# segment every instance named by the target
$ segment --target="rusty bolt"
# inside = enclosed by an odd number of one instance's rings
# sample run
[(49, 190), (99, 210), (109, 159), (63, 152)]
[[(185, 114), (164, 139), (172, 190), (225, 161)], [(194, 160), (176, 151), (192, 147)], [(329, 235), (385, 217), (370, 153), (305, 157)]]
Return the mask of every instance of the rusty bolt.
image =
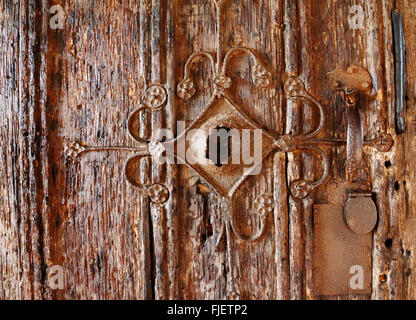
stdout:
[(164, 185), (160, 184), (154, 184), (148, 188), (148, 193), (150, 200), (155, 204), (159, 204), (157, 205), (164, 204), (169, 198), (169, 190)]

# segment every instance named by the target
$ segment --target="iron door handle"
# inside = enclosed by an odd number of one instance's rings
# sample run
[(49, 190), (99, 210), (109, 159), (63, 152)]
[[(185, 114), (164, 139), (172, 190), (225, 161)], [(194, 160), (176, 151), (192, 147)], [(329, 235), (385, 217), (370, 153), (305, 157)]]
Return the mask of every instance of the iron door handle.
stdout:
[(342, 94), (344, 100), (346, 112), (347, 128), (347, 143), (346, 168), (346, 177), (348, 182), (354, 182), (360, 179), (357, 172), (362, 162), (363, 156), (363, 148), (364, 144), (363, 127), (360, 110), (364, 107), (358, 103), (360, 93), (369, 91), (372, 85), (371, 78), (367, 71), (359, 67), (352, 66), (344, 70), (340, 68), (335, 69), (330, 75), (331, 86), (333, 87)]

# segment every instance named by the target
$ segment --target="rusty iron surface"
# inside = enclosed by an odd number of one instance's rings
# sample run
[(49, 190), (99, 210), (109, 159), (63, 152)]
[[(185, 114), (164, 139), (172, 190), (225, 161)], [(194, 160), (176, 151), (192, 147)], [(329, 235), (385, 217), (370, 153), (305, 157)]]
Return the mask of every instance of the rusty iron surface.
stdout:
[(392, 20), (393, 42), (394, 58), (395, 72), (394, 76), (395, 86), (395, 127), (398, 134), (404, 133), (406, 129), (405, 117), (406, 97), (406, 44), (404, 34), (403, 21), (402, 14), (396, 10), (392, 12)]
[(335, 89), (340, 92), (344, 100), (346, 109), (347, 129), (347, 146), (346, 169), (346, 174), (347, 180), (351, 182), (358, 181), (363, 178), (359, 172), (361, 162), (362, 164), (364, 139), (363, 134), (363, 123), (361, 118), (360, 109), (365, 109), (363, 105), (358, 105), (359, 96), (358, 92), (366, 92), (370, 91), (372, 87), (372, 83), (370, 75), (367, 70), (356, 66), (351, 66), (344, 70), (343, 68), (339, 67), (329, 73), (330, 85)]
[[(313, 211), (314, 215), (314, 249), (313, 262), (314, 294), (320, 296), (342, 295), (353, 294), (371, 294), (371, 267), (372, 235), (369, 233), (362, 235), (357, 234), (348, 228), (343, 219), (343, 206), (332, 204), (316, 204)], [(364, 276), (362, 289), (353, 289), (350, 285), (351, 278), (354, 276), (354, 266), (361, 266)]]
[(350, 194), (345, 206), (344, 210), (345, 220), (350, 229), (357, 234), (367, 234), (373, 230), (377, 222), (377, 209), (374, 202), (371, 198), (371, 194)]
[(338, 90), (342, 90), (348, 93), (356, 91), (368, 91), (372, 88), (372, 83), (370, 75), (366, 70), (360, 67), (355, 66), (351, 66), (346, 69), (339, 67), (329, 73), (330, 85), (334, 88)]
[(362, 162), (363, 154), (363, 132), (362, 123), (361, 119), (360, 112), (356, 107), (350, 107), (346, 109), (347, 127), (347, 141), (346, 174), (347, 180), (352, 182), (359, 179), (357, 171), (360, 166)]
[[(231, 197), (235, 191), (247, 177), (257, 166), (261, 166), (261, 162), (275, 147), (274, 145), (275, 139), (249, 118), (234, 104), (228, 99), (224, 97), (222, 98), (213, 98), (208, 107), (195, 122), (191, 125), (179, 136), (175, 139), (166, 143), (165, 145), (167, 149), (177, 150), (174, 145), (184, 145), (187, 153), (180, 154), (176, 151), (175, 156), (192, 168), (215, 190), (223, 196), (227, 196)], [(220, 166), (216, 165), (213, 161), (207, 158), (201, 159), (197, 158), (198, 155), (203, 155), (208, 147), (207, 143), (208, 137), (211, 131), (216, 130), (217, 127), (224, 127), (229, 128), (235, 132), (241, 132), (249, 129), (251, 133), (258, 129), (261, 134), (262, 152), (260, 156), (256, 158), (254, 164), (246, 165), (239, 159), (232, 159), (232, 154), (229, 154), (229, 159)], [(190, 140), (188, 132), (195, 132), (197, 129), (199, 133), (203, 133), (203, 137), (196, 137)], [(254, 155), (254, 146), (257, 141), (250, 142), (249, 151)], [(195, 155), (195, 159), (189, 157), (190, 153)], [(199, 139), (197, 144), (195, 139)], [(185, 155), (188, 155), (189, 160)]]

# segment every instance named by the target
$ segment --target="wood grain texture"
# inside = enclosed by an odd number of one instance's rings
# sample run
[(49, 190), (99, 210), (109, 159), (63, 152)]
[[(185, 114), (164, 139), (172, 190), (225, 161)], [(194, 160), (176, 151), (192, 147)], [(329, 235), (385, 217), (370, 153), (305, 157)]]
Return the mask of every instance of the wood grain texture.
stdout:
[[(371, 95), (362, 99), (366, 141), (382, 132), (391, 134), (395, 143), (389, 152), (382, 153), (370, 147), (364, 147), (364, 161), (368, 166), (379, 217), (373, 240), (371, 295), (319, 297), (313, 291), (313, 203), (326, 203), (325, 183), (303, 200), (295, 200), (290, 195), (289, 184), (302, 176), (311, 181), (322, 174), (322, 164), (315, 154), (296, 152), (274, 152), (263, 161), (261, 174), (249, 177), (235, 193), (233, 203), (236, 225), (241, 234), (248, 235), (259, 229), (260, 219), (252, 209), (252, 203), (259, 194), (272, 194), (275, 202), (274, 212), (268, 215), (264, 235), (254, 243), (244, 243), (233, 236), (214, 245), (225, 209), (221, 198), (193, 171), (184, 165), (159, 165), (148, 157), (140, 163), (142, 180), (166, 185), (170, 192), (170, 199), (162, 208), (152, 203), (146, 193), (128, 183), (124, 175), (124, 164), (130, 152), (90, 152), (73, 163), (64, 157), (64, 145), (71, 140), (99, 146), (134, 146), (135, 142), (129, 137), (127, 120), (130, 113), (138, 107), (147, 87), (153, 83), (163, 83), (169, 96), (162, 111), (142, 111), (140, 125), (142, 138), (153, 138), (158, 128), (176, 129), (176, 121), (192, 122), (202, 113), (214, 90), (210, 80), (214, 75), (205, 61), (197, 61), (190, 70), (198, 93), (188, 101), (180, 100), (175, 89), (184, 76), (184, 63), (193, 52), (204, 50), (215, 53), (215, 6), (209, 0), (107, 0), (103, 1), (59, 0), (5, 0), (0, 3), (0, 140), (0, 299), (224, 299), (234, 286), (242, 299), (416, 299), (415, 252), (416, 168), (412, 160), (415, 156), (416, 46), (415, 30), (416, 6), (411, 0), (365, 1), (317, 0), (226, 0), (222, 16), (221, 47), (225, 51), (236, 45), (255, 49), (274, 79), (269, 89), (258, 89), (251, 82), (251, 61), (243, 56), (235, 59), (229, 66), (233, 101), (260, 126), (276, 135), (298, 135), (313, 130), (318, 122), (313, 103), (287, 98), (282, 85), (290, 75), (299, 77), (313, 96), (323, 104), (327, 121), (317, 140), (346, 140), (346, 121), (341, 98), (329, 85), (327, 73), (339, 66), (357, 65), (369, 71), (373, 84)], [(407, 131), (399, 136), (395, 131), (393, 46), (390, 14), (395, 8), (403, 14), (407, 52)], [(323, 149), (330, 159), (330, 178), (345, 181), (345, 146), (326, 145)], [(48, 286), (47, 269), (55, 265), (63, 266), (65, 289), (55, 291)], [(365, 9), (363, 29), (352, 30), (348, 23), (351, 7), (358, 4)], [(50, 29), (50, 6), (60, 4), (65, 12), (64, 29)]]
[(416, 237), (414, 232), (416, 225), (415, 213), (416, 207), (415, 189), (416, 177), (416, 168), (413, 160), (415, 155), (416, 131), (415, 127), (416, 89), (416, 71), (414, 67), (416, 60), (416, 51), (415, 26), (410, 22), (416, 18), (416, 4), (411, 1), (405, 1), (399, 0), (396, 5), (396, 9), (402, 13), (404, 27), (406, 46), (407, 82), (407, 93), (405, 110), (407, 126), (406, 131), (401, 138), (401, 144), (404, 151), (399, 161), (403, 161), (406, 165), (405, 170), (397, 171), (395, 190), (401, 197), (405, 199), (405, 203), (401, 208), (401, 213), (397, 216), (400, 237), (397, 241), (393, 243), (400, 256), (400, 269), (396, 272), (402, 275), (403, 295), (406, 299), (416, 299), (416, 289), (415, 285), (416, 277), (414, 270), (415, 263)]

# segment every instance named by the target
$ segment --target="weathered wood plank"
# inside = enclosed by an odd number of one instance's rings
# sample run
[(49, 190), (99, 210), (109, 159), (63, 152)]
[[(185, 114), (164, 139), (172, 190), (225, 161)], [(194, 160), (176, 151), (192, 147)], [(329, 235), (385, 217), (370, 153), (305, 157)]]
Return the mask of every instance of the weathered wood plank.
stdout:
[[(397, 218), (399, 222), (399, 239), (393, 241), (393, 246), (397, 249), (400, 262), (400, 269), (396, 271), (403, 277), (402, 284), (403, 288), (397, 287), (395, 291), (402, 291), (402, 297), (408, 299), (416, 299), (416, 275), (414, 271), (415, 266), (416, 234), (415, 232), (416, 224), (415, 214), (416, 210), (415, 183), (416, 185), (416, 168), (414, 163), (416, 127), (415, 128), (416, 74), (415, 64), (416, 62), (416, 38), (415, 27), (413, 22), (416, 16), (416, 2), (399, 0), (396, 3), (396, 8), (402, 14), (404, 27), (406, 46), (407, 82), (407, 97), (405, 113), (406, 113), (406, 131), (403, 135), (401, 143), (403, 152), (402, 157), (397, 159), (396, 163), (404, 162), (406, 170), (397, 172), (397, 181), (395, 193), (400, 195), (405, 201), (405, 205), (395, 210), (401, 210)], [(390, 115), (395, 110), (390, 110)]]

